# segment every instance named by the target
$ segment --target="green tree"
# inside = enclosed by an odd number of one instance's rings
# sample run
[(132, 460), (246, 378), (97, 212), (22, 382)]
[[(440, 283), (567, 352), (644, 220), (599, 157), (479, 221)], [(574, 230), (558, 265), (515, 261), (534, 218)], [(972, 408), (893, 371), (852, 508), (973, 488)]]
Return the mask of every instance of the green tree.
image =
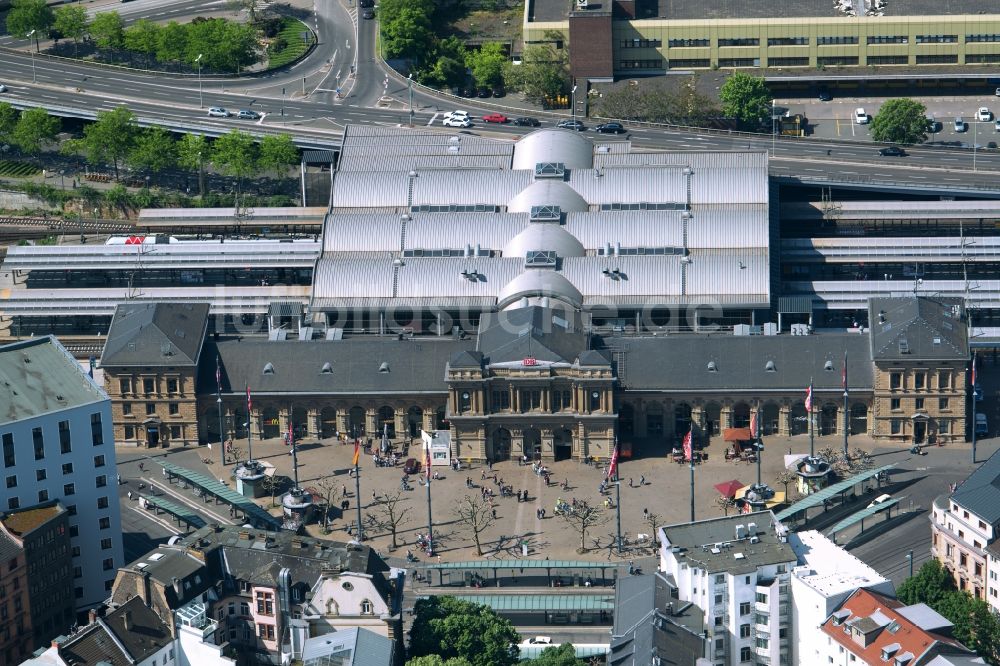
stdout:
[(414, 60), (419, 63), (425, 60), (429, 51), (429, 47), (434, 41), (434, 35), (430, 15), (417, 7), (403, 7), (395, 17), (390, 20), (385, 20), (384, 7), (380, 7), (384, 19), (380, 22), (383, 42), (387, 58), (401, 58)]
[(172, 20), (160, 30), (156, 56), (159, 61), (164, 62), (183, 61), (188, 48), (188, 30), (186, 26)]
[(237, 181), (233, 207), (239, 208), (242, 189), (244, 179), (256, 174), (258, 169), (259, 148), (254, 138), (235, 129), (217, 138), (213, 143), (211, 159), (217, 170), (226, 175), (235, 176)]
[(467, 659), (459, 657), (454, 657), (444, 661), (439, 655), (434, 654), (414, 658), (407, 661), (405, 666), (473, 666)]
[(300, 158), (299, 150), (295, 145), (290, 135), (284, 134), (270, 135), (261, 138), (259, 149), (258, 168), (263, 172), (271, 171), (279, 173), (287, 172), (288, 167), (299, 162)]
[(473, 76), (478, 85), (487, 86), (500, 85), (503, 81), (504, 69), (507, 59), (501, 44), (494, 42), (482, 44), (480, 50), (469, 50), (466, 56), (466, 63), (471, 70)]
[(161, 26), (148, 19), (140, 19), (124, 31), (124, 45), (126, 49), (144, 55), (148, 64), (150, 59), (158, 50), (160, 43)]
[(111, 50), (112, 54), (116, 50), (124, 47), (124, 23), (119, 13), (115, 11), (97, 13), (91, 22), (89, 31), (95, 42), (99, 48)]
[(508, 620), (499, 616), (488, 606), (472, 603), (451, 596), (435, 596), (430, 598), (418, 599), (414, 607), (414, 619), (410, 631), (410, 652), (414, 657), (437, 655), (446, 660), (456, 657), (463, 657), (473, 666), (513, 666), (517, 661), (517, 655), (510, 650), (510, 645), (519, 641), (519, 635)]
[(752, 127), (758, 127), (770, 114), (770, 107), (773, 99), (763, 77), (755, 77), (742, 72), (735, 72), (726, 79), (719, 92), (719, 96), (723, 104), (722, 112), (728, 117), (735, 119), (745, 126)]
[(204, 182), (204, 163), (210, 159), (209, 143), (202, 134), (184, 134), (176, 144), (177, 152), (177, 164), (183, 168), (193, 171), (197, 171), (199, 175), (199, 194), (203, 197), (205, 193)]
[(68, 4), (57, 7), (54, 11), (54, 27), (61, 35), (74, 41), (74, 54), (76, 54), (79, 40), (85, 35), (89, 24), (85, 8), (80, 4)]
[(121, 106), (111, 111), (98, 111), (96, 121), (85, 127), (82, 146), (88, 161), (94, 164), (105, 162), (112, 162), (115, 173), (115, 179), (119, 178), (119, 166), (128, 156), (132, 150), (138, 131), (134, 115), (127, 107)]
[(127, 162), (133, 167), (147, 170), (156, 173), (176, 165), (177, 155), (176, 143), (171, 133), (159, 126), (137, 131), (135, 135), (135, 140), (127, 157)]
[(50, 116), (43, 108), (31, 108), (22, 112), (12, 132), (12, 142), (24, 153), (34, 155), (40, 153), (44, 146), (54, 141), (61, 127), (61, 122), (58, 117)]
[(12, 136), (18, 120), (18, 112), (8, 102), (0, 102), (0, 145), (12, 142)]
[(925, 603), (933, 607), (948, 594), (956, 589), (952, 576), (937, 559), (930, 559), (922, 566), (914, 576), (907, 579), (897, 588), (897, 598), (905, 604), (910, 605), (918, 603)]
[(11, 5), (7, 15), (6, 25), (9, 33), (18, 38), (23, 38), (34, 30), (33, 36), (36, 46), (36, 52), (39, 48), (39, 38), (47, 35), (49, 30), (53, 25), (55, 21), (53, 10), (47, 5), (46, 0), (11, 0)]
[(577, 658), (574, 646), (570, 643), (565, 643), (561, 645), (549, 647), (543, 650), (539, 657), (526, 661), (531, 666), (586, 666), (586, 662)]
[(104, 195), (105, 199), (110, 206), (124, 211), (129, 202), (129, 194), (124, 185), (117, 183), (107, 190)]
[(522, 62), (518, 64), (508, 63), (505, 70), (505, 83), (508, 88), (522, 92), (529, 101), (540, 104), (570, 90), (570, 80), (567, 53), (566, 49), (557, 49), (555, 43), (546, 43), (526, 46), (522, 54)]
[(926, 116), (926, 107), (915, 100), (908, 98), (896, 98), (887, 101), (881, 106), (877, 114), (873, 117), (870, 128), (870, 134), (872, 139), (877, 142), (888, 142), (908, 145), (923, 142), (926, 138), (927, 123)]

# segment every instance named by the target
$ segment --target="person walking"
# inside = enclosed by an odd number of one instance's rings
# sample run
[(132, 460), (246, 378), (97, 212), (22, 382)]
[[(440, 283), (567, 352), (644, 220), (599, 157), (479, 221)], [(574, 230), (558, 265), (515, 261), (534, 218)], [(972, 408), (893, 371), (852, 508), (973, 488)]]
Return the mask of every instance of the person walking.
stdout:
[(645, 478), (644, 475), (641, 475), (640, 478), (639, 486), (642, 487), (646, 484)]
[(633, 481), (633, 477), (629, 477), (629, 487), (632, 488), (634, 487)]

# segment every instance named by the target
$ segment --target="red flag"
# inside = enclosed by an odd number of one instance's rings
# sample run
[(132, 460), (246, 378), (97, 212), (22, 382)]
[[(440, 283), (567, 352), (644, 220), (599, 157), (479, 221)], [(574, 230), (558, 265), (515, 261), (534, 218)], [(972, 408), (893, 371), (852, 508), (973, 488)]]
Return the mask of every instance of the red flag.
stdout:
[(610, 462), (608, 468), (607, 479), (617, 478), (617, 467), (619, 454), (619, 450), (618, 445), (616, 440), (615, 445)]
[(807, 412), (812, 412), (812, 401), (813, 387), (811, 383), (806, 391), (805, 408)]
[(685, 458), (688, 462), (693, 460), (692, 442), (692, 433), (689, 429), (689, 432), (685, 436), (683, 442), (683, 449)]
[(759, 435), (758, 426), (758, 414), (756, 410), (751, 412), (750, 419), (750, 428), (751, 436), (755, 437)]
[(252, 413), (252, 403), (250, 390), (247, 384), (246, 391), (247, 401), (248, 415)]
[(355, 438), (354, 447), (354, 453), (352, 462), (352, 466), (357, 466), (359, 462), (360, 452), (360, 439)]
[(428, 483), (431, 479), (431, 453), (429, 443), (425, 449), (425, 473)]
[(977, 382), (976, 355), (974, 354), (973, 356), (971, 370), (971, 385), (976, 388)]

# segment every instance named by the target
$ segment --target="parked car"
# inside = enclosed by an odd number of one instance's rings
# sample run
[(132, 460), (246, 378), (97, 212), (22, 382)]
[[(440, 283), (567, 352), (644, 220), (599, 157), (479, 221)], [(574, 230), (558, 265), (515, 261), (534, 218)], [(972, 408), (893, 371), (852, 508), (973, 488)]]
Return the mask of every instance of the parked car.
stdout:
[(211, 107), (206, 114), (210, 117), (228, 117), (232, 114), (228, 110), (222, 107)]
[(484, 87), (479, 87), (477, 93), (477, 97), (482, 98), (488, 98), (492, 96), (492, 90), (488, 87), (482, 86)]
[(934, 117), (928, 116), (926, 117), (927, 125), (927, 133), (935, 133), (941, 130), (941, 123), (937, 121)]
[(536, 127), (540, 126), (540, 122), (536, 119), (532, 117), (518, 117), (513, 119), (512, 124), (519, 126)]
[(455, 110), (445, 114), (444, 118), (453, 119), (470, 119), (469, 112), (462, 110)]
[(992, 118), (992, 114), (988, 108), (989, 107), (980, 107), (977, 112), (976, 116), (978, 121), (983, 122), (989, 122)]
[(403, 470), (405, 474), (417, 474), (420, 470), (421, 464), (417, 459), (413, 458), (409, 458), (404, 462)]
[(359, 0), (358, 5), (361, 8), (373, 8), (375, 4), (373, 0)]
[(889, 146), (879, 150), (879, 154), (883, 156), (902, 157), (907, 155), (905, 151), (897, 146)]
[(818, 94), (818, 100), (823, 102), (827, 102), (832, 100), (832, 96), (829, 91), (825, 89), (821, 89)]
[(954, 131), (959, 133), (967, 131), (967, 124), (962, 117), (958, 117), (954, 119)]
[(872, 502), (870, 502), (867, 508), (872, 508), (879, 505), (884, 503), (892, 499), (892, 496), (889, 494), (882, 494), (874, 499)]
[(445, 117), (442, 121), (442, 126), (452, 127), (467, 128), (472, 126), (471, 120), (467, 117)]
[(505, 88), (502, 86), (494, 86), (492, 90), (492, 96), (495, 98), (501, 98), (505, 96)]
[(466, 86), (461, 89), (461, 96), (466, 98), (470, 98), (475, 97), (475, 89), (471, 87)]
[(578, 120), (563, 120), (558, 123), (556, 127), (580, 131), (584, 131), (586, 128), (582, 122)]
[(372, 8), (366, 8), (362, 10), (362, 18), (368, 20), (374, 19), (375, 15), (375, 10)]
[(995, 127), (996, 131), (1000, 132), (1000, 119), (999, 119), (995, 121)]
[(492, 113), (482, 117), (482, 121), (490, 123), (496, 123), (501, 124), (506, 123), (510, 120), (504, 115), (499, 113)]
[(238, 119), (249, 120), (255, 120), (260, 119), (261, 115), (257, 112), (252, 110), (240, 110), (236, 116)]
[(626, 132), (626, 128), (618, 122), (609, 122), (598, 125), (595, 129), (598, 133), (607, 133), (620, 134)]
[(0, 93), (8, 92), (7, 91), (8, 89), (6, 85), (2, 84), (0, 84)]
[(858, 124), (868, 124), (870, 118), (864, 108), (859, 107), (855, 109), (854, 114), (855, 122)]
[(547, 636), (535, 636), (527, 640), (527, 644), (538, 645), (552, 645), (552, 641), (551, 637)]

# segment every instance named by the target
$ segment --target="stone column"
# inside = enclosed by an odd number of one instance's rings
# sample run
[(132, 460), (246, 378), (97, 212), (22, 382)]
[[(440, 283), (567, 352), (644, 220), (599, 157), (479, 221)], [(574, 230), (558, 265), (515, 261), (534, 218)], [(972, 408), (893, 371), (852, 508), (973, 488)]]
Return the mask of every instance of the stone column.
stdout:
[(733, 410), (732, 406), (728, 404), (724, 404), (720, 410), (720, 421), (719, 425), (720, 429), (720, 436), (726, 428), (733, 428)]
[(524, 438), (519, 434), (515, 436), (512, 432), (511, 439), (511, 457), (517, 459), (524, 455)]
[(405, 438), (409, 437), (407, 418), (407, 412), (405, 408), (397, 407), (394, 410), (394, 425), (397, 438), (398, 437)]
[(377, 409), (373, 407), (368, 407), (365, 412), (365, 425), (366, 435), (370, 437), (376, 435), (377, 425), (376, 427), (377, 419)]
[(336, 408), (335, 418), (336, 424), (336, 428), (340, 433), (350, 435), (349, 420), (349, 413), (347, 409), (343, 408)]
[(692, 405), (691, 414), (691, 423), (692, 429), (696, 432), (704, 432), (704, 421), (705, 415), (704, 408), (699, 405)]
[(541, 454), (543, 460), (554, 460), (554, 441), (553, 432), (550, 427), (539, 428), (540, 434), (541, 446), (542, 450)]
[(260, 409), (255, 407), (248, 415), (249, 429), (255, 441), (260, 441), (262, 438), (261, 415)]
[(290, 415), (288, 407), (281, 407), (278, 412), (279, 426), (279, 437), (284, 438), (288, 431)]
[(422, 423), (422, 429), (428, 432), (431, 432), (435, 430), (434, 418), (435, 412), (435, 407), (425, 405), (423, 406)]
[(669, 441), (670, 441), (677, 436), (676, 429), (675, 406), (673, 400), (665, 400), (663, 403), (663, 417), (664, 421), (663, 428), (664, 436)]
[(319, 408), (314, 407), (307, 409), (307, 436), (319, 439), (321, 437), (322, 433), (321, 413)]
[(778, 434), (781, 436), (790, 436), (791, 432), (791, 408), (788, 404), (783, 404), (779, 407), (778, 424)]
[(632, 404), (634, 417), (634, 432), (637, 437), (646, 437), (648, 433), (648, 428), (646, 412), (649, 403), (646, 401), (638, 401)]

